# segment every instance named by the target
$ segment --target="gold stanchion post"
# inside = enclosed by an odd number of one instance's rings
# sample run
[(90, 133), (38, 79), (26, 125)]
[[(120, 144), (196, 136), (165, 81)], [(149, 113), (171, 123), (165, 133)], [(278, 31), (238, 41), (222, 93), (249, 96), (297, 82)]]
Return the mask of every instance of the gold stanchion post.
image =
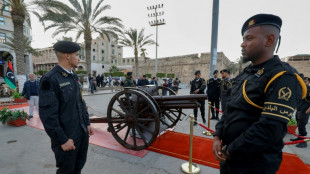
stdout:
[(211, 102), (208, 102), (209, 106), (208, 117), (208, 128), (210, 128), (210, 122), (211, 108)]
[(190, 117), (191, 121), (190, 119), (190, 149), (189, 158), (189, 162), (183, 163), (181, 167), (182, 172), (186, 174), (198, 174), (200, 171), (200, 169), (198, 165), (197, 164), (193, 164), (192, 161), (192, 156), (193, 140), (193, 126), (195, 121), (194, 118), (193, 114), (191, 114)]

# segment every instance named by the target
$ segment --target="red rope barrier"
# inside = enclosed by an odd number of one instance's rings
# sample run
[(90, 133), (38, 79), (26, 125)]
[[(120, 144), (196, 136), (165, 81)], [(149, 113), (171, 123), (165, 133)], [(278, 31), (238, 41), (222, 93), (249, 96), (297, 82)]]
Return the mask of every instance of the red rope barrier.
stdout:
[(309, 141), (310, 141), (310, 139), (302, 139), (304, 140), (293, 141), (289, 142), (285, 142), (285, 145), (292, 145), (302, 143)]
[(295, 133), (290, 131), (289, 133), (299, 138), (304, 139), (310, 139), (310, 137), (306, 137), (300, 136), (296, 134)]
[(209, 128), (208, 128), (202, 124), (196, 121), (199, 125), (200, 126), (205, 129), (211, 132), (211, 133), (215, 133), (215, 131)]
[(210, 106), (219, 112), (223, 114), (224, 114), (224, 112), (215, 107), (211, 105)]

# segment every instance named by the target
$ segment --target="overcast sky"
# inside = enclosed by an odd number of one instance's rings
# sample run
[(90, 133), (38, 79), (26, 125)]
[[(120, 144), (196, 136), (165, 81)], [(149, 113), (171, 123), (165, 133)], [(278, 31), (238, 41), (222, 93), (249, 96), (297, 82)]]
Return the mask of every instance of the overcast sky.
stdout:
[[(136, 28), (138, 29), (145, 28), (145, 34), (152, 34), (155, 41), (155, 27), (151, 27), (148, 23), (151, 19), (147, 15), (152, 12), (147, 10), (147, 6), (157, 4), (165, 4), (163, 10), (165, 14), (163, 17), (167, 24), (159, 27), (159, 41), (158, 57), (174, 56), (206, 52), (210, 52), (211, 38), (212, 10), (213, 0), (171, 0), (167, 1), (159, 0), (105, 0), (104, 4), (109, 4), (113, 7), (101, 15), (113, 16), (122, 19), (125, 28)], [(241, 55), (240, 46), (242, 39), (241, 32), (241, 28), (245, 20), (258, 13), (271, 13), (281, 17), (283, 22), (281, 33), (282, 39), (280, 48), (278, 54), (280, 57), (284, 57), (299, 54), (310, 54), (310, 19), (310, 0), (220, 0), (218, 43), (218, 51), (223, 51), (226, 56), (231, 60), (235, 60)], [(32, 28), (33, 40), (32, 44), (34, 48), (39, 48), (51, 46), (54, 41), (63, 35), (52, 38), (53, 30), (44, 31), (43, 27), (33, 15), (32, 17)], [(155, 58), (155, 46), (150, 46), (146, 48), (149, 57)], [(124, 48), (124, 57), (133, 57), (133, 51), (128, 48)], [(99, 0), (93, 0), (94, 4)], [(79, 42), (83, 42), (82, 38)]]

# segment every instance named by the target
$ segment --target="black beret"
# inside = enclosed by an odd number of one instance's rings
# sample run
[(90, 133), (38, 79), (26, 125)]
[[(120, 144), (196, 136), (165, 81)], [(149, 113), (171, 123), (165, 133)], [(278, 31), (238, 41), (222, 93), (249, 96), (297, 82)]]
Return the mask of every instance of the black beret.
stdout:
[(59, 41), (53, 45), (54, 50), (62, 53), (72, 53), (76, 52), (80, 50), (80, 46), (77, 44), (73, 42), (69, 41)]
[(282, 25), (282, 21), (280, 17), (270, 14), (258, 14), (253, 16), (247, 20), (246, 21), (243, 25), (241, 32), (242, 36), (245, 32), (245, 31), (251, 28), (256, 26), (267, 25), (272, 25), (276, 27), (280, 30)]
[(201, 74), (200, 70), (199, 70), (195, 72), (195, 75), (200, 74)]
[(219, 72), (217, 71), (219, 70), (215, 70), (213, 73), (213, 75)]
[(132, 74), (132, 72), (127, 72), (127, 76), (131, 76)]
[(225, 72), (229, 74), (230, 74), (230, 71), (226, 69), (224, 69), (220, 71), (220, 73)]
[(145, 73), (143, 76), (144, 77), (146, 77)]

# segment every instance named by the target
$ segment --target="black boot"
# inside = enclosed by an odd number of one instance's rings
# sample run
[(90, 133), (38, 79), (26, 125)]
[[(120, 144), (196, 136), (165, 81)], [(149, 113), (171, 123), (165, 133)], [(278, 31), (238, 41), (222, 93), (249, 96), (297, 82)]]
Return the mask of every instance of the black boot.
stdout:
[(302, 142), (304, 143), (297, 144), (296, 147), (301, 148), (306, 148), (307, 146), (307, 142)]
[(291, 138), (290, 141), (294, 141), (303, 140), (301, 138), (297, 137), (295, 138)]
[(217, 119), (216, 118), (216, 117), (212, 114), (211, 120)]
[(218, 120), (219, 120), (219, 116), (217, 115), (215, 119)]
[(203, 123), (205, 124), (206, 123), (206, 119), (204, 117), (203, 119)]

